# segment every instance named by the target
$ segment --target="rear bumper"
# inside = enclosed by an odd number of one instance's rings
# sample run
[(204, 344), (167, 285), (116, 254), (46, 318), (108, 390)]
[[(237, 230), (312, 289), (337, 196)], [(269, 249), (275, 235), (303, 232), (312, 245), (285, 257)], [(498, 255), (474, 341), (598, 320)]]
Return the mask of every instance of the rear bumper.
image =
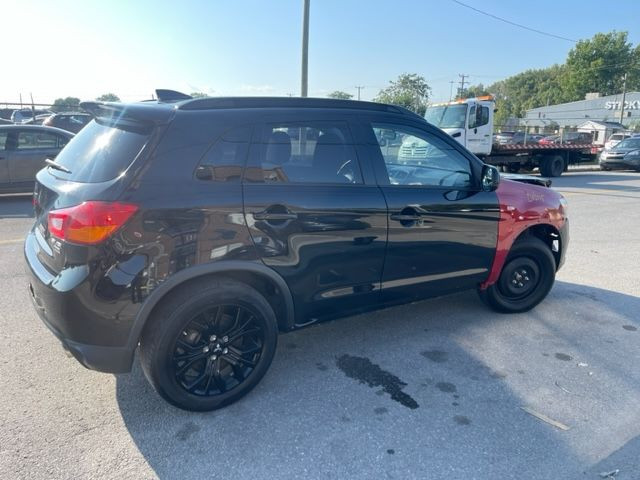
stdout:
[(70, 353), (84, 366), (90, 369), (110, 373), (122, 373), (130, 371), (135, 349), (125, 346), (92, 344), (82, 340), (87, 331), (94, 331), (96, 340), (110, 341), (104, 333), (105, 325), (110, 320), (91, 314), (82, 303), (82, 299), (77, 295), (78, 290), (89, 288), (88, 272), (83, 272), (80, 267), (66, 278), (61, 279), (62, 275), (54, 276), (44, 266), (37, 257), (38, 245), (33, 234), (29, 234), (25, 242), (24, 252), (29, 280), (29, 291), (33, 306), (41, 320), (60, 341), (65, 349)]

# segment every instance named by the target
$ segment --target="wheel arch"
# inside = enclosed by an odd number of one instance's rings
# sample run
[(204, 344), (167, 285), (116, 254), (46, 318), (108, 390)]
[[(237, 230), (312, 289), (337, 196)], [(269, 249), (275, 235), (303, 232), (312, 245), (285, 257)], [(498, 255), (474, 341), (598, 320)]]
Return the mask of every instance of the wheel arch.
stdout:
[(541, 223), (539, 224), (531, 225), (524, 229), (515, 239), (511, 247), (523, 239), (529, 237), (534, 237), (539, 239), (547, 245), (552, 253), (556, 264), (556, 270), (560, 267), (562, 255), (562, 239), (559, 231), (554, 225), (546, 223)]
[(212, 276), (221, 276), (239, 281), (248, 284), (263, 294), (274, 310), (280, 330), (285, 331), (293, 329), (295, 323), (293, 298), (285, 280), (273, 270), (261, 263), (230, 260), (194, 266), (176, 273), (153, 290), (142, 306), (135, 318), (128, 341), (128, 346), (132, 353), (132, 358), (146, 324), (152, 313), (165, 297), (176, 289), (185, 286), (190, 282)]

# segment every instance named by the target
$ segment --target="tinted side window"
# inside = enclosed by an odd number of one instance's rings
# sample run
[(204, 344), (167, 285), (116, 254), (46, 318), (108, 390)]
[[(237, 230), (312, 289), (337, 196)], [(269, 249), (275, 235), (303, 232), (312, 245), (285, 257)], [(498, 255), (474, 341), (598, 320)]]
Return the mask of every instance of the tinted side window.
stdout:
[(20, 150), (32, 149), (51, 148), (57, 148), (58, 144), (58, 140), (57, 135), (49, 133), (37, 131), (20, 131), (18, 135), (18, 144), (17, 149)]
[(0, 132), (0, 150), (5, 150), (5, 146), (8, 134), (7, 132)]
[(396, 140), (380, 146), (381, 153), (384, 159), (389, 181), (393, 185), (440, 186), (444, 187), (469, 188), (472, 184), (472, 172), (470, 163), (463, 155), (447, 143), (433, 135), (411, 127), (391, 124), (371, 124), (374, 132), (378, 138), (387, 138)]
[(240, 182), (248, 150), (249, 143), (251, 135), (251, 127), (247, 126), (243, 126), (225, 132), (212, 146), (205, 155), (200, 164), (196, 170), (196, 179), (221, 182)]
[(268, 182), (350, 184), (362, 184), (362, 176), (349, 130), (345, 122), (296, 122), (294, 123), (281, 123), (265, 125), (260, 142), (253, 145), (249, 164), (245, 174), (245, 182)]

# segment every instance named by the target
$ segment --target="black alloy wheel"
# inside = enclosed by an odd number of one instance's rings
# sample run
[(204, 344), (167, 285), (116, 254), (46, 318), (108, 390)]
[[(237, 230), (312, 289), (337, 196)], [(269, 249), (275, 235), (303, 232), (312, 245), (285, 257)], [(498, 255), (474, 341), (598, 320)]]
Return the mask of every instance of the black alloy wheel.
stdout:
[(191, 282), (171, 292), (153, 312), (145, 327), (140, 344), (140, 360), (146, 377), (161, 396), (174, 405), (187, 410), (206, 411), (220, 408), (236, 401), (245, 395), (259, 383), (271, 364), (277, 344), (278, 329), (274, 311), (263, 295), (248, 285), (231, 279), (210, 277)]
[(264, 333), (251, 311), (239, 305), (212, 305), (204, 308), (193, 317), (178, 335), (174, 343), (172, 362), (174, 375), (177, 383), (189, 393), (206, 397), (224, 394), (240, 385), (256, 367), (264, 348)]

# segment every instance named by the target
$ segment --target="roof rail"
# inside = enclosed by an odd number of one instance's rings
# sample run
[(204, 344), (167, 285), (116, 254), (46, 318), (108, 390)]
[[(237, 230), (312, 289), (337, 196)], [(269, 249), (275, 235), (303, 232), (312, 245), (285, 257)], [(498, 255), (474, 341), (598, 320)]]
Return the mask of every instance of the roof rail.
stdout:
[(181, 110), (197, 110), (243, 108), (261, 108), (265, 107), (278, 108), (289, 108), (293, 107), (304, 108), (337, 108), (380, 111), (404, 114), (410, 114), (420, 118), (420, 116), (402, 107), (380, 103), (361, 101), (334, 99), (323, 98), (281, 97), (208, 97), (206, 98), (193, 99), (181, 103), (178, 108)]

